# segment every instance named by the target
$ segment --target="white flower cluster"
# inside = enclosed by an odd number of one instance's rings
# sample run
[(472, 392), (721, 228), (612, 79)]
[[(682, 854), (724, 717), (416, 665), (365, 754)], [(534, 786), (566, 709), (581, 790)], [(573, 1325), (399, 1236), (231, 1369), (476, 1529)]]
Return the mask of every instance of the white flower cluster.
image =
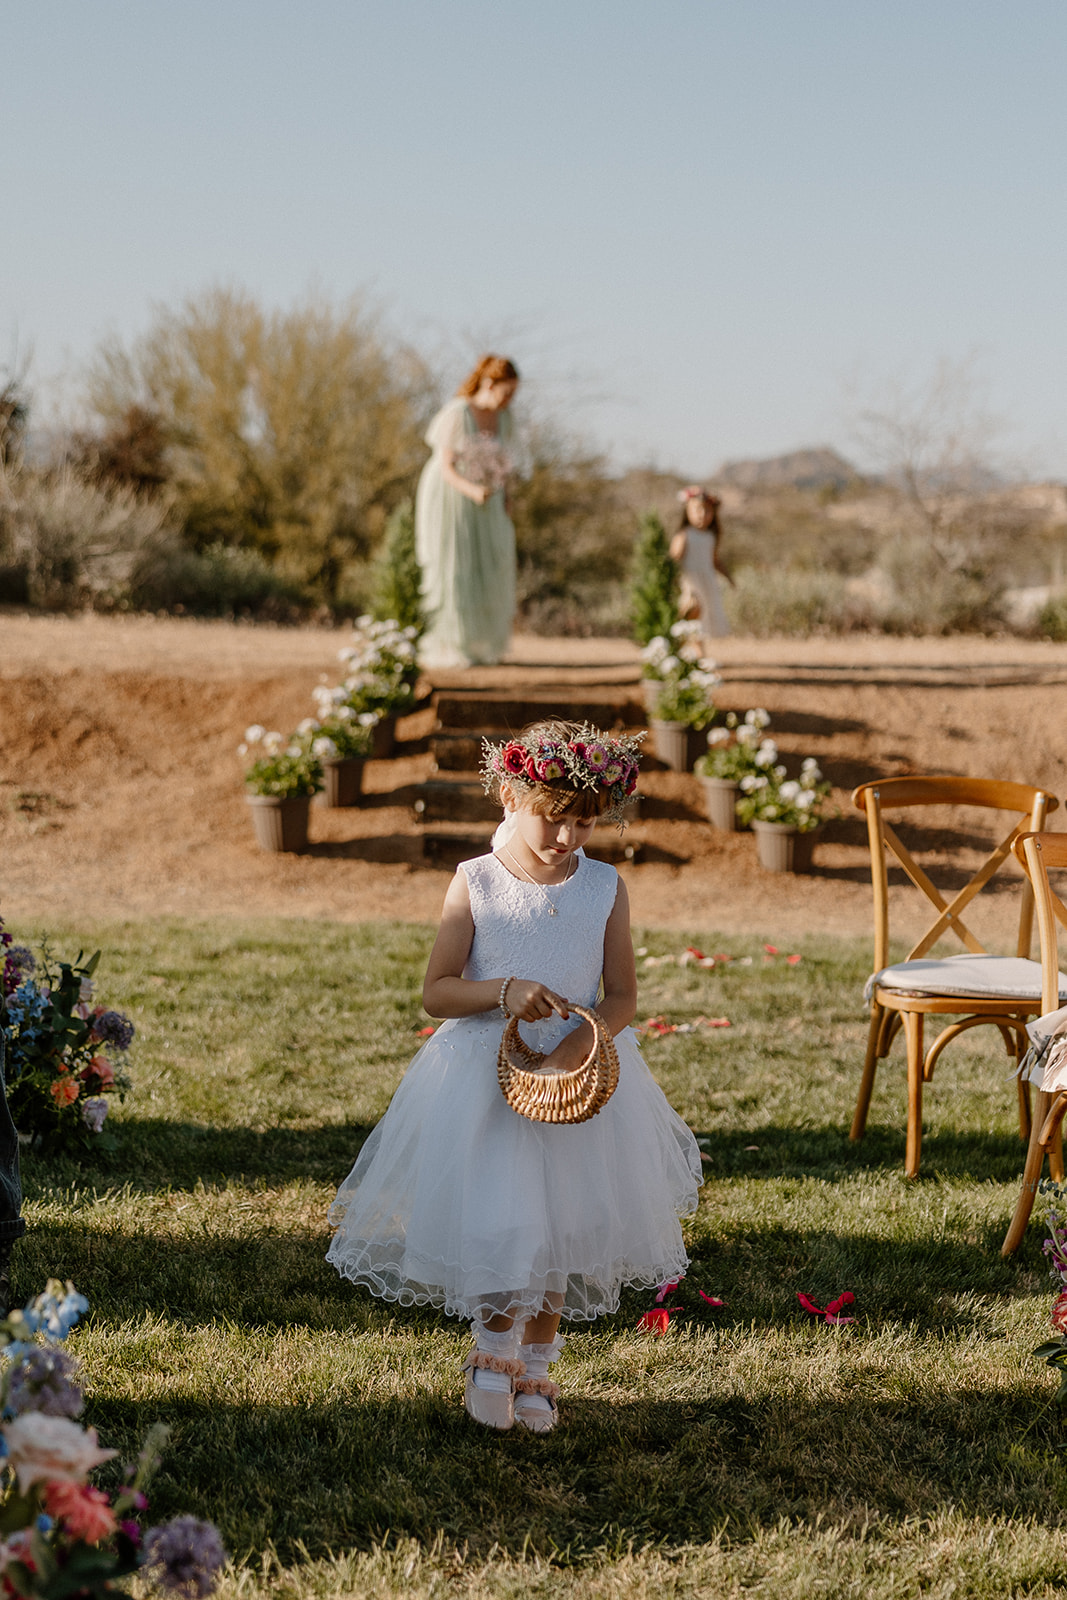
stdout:
[(702, 656), (696, 640), (700, 635), (699, 623), (690, 621), (678, 621), (670, 628), (671, 637), (655, 636), (642, 651), (645, 677), (664, 681), (672, 679), (691, 681), (694, 686), (710, 689), (722, 682), (721, 675), (716, 671), (717, 663)]

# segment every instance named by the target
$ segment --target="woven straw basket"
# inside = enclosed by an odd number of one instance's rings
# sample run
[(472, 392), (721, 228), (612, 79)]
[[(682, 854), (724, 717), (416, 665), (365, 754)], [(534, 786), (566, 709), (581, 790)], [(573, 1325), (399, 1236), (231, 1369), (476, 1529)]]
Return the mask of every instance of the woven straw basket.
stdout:
[(619, 1080), (619, 1061), (613, 1039), (599, 1013), (568, 1001), (569, 1010), (589, 1022), (594, 1030), (594, 1041), (589, 1055), (579, 1067), (568, 1073), (546, 1074), (539, 1070), (545, 1059), (544, 1054), (531, 1049), (519, 1035), (517, 1018), (512, 1017), (504, 1029), (498, 1053), (498, 1078), (504, 1098), (517, 1113), (533, 1121), (555, 1123), (580, 1123), (597, 1114), (613, 1094)]

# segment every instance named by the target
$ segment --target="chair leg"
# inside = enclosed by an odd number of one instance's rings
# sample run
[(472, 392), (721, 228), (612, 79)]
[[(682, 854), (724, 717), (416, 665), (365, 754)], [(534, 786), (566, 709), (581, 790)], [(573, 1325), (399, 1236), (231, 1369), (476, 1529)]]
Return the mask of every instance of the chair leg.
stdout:
[(1003, 1244), (1001, 1253), (1004, 1258), (1012, 1255), (1022, 1241), (1030, 1218), (1043, 1166), (1045, 1153), (1040, 1141), (1040, 1134), (1052, 1102), (1051, 1095), (1039, 1091), (1033, 1113), (1031, 1137), (1029, 1141), (1019, 1196), (1013, 1218)]
[(908, 1100), (905, 1172), (909, 1178), (918, 1178), (921, 1154), (922, 1131), (923, 1061), (923, 1014), (919, 1012), (905, 1012), (903, 1021), (907, 1053), (907, 1088)]
[(877, 1067), (879, 1038), (884, 1014), (883, 1009), (875, 1002), (872, 1007), (866, 1056), (853, 1120), (849, 1136), (851, 1141), (856, 1142), (864, 1136)]

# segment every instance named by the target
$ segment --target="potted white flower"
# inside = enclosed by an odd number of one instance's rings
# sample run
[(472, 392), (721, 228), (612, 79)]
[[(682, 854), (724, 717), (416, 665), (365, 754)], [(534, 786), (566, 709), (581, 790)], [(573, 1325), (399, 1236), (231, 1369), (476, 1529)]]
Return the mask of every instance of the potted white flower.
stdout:
[(238, 747), (239, 756), (250, 762), (245, 771), (246, 800), (250, 806), (255, 834), (260, 847), (270, 852), (292, 852), (302, 850), (307, 845), (310, 799), (323, 788), (322, 757), (314, 752), (315, 732), (295, 733), (286, 740), (279, 731), (267, 731), (256, 723), (246, 730), (244, 742)]
[(298, 726), (297, 735), (311, 738), (311, 752), (320, 762), (323, 774), (323, 801), (329, 807), (352, 807), (360, 803), (364, 765), (371, 754), (375, 729), (381, 719), (376, 711), (356, 712), (347, 702), (335, 703), (330, 689), (319, 688), (312, 692), (320, 711), (320, 718), (308, 718)]
[(772, 741), (764, 739), (763, 734), (770, 722), (769, 714), (761, 707), (746, 712), (742, 721), (734, 711), (726, 714), (724, 727), (709, 729), (706, 736), (708, 749), (695, 763), (694, 773), (702, 782), (708, 816), (713, 825), (725, 831), (734, 831), (737, 823), (736, 806), (742, 778), (763, 772), (768, 747), (777, 753)]
[(737, 803), (737, 816), (750, 824), (756, 835), (760, 863), (769, 870), (801, 872), (810, 869), (815, 831), (824, 817), (824, 808), (831, 786), (824, 778), (815, 760), (809, 757), (804, 760), (799, 779), (788, 779), (784, 765), (770, 762), (759, 774), (749, 774), (740, 780), (741, 795)]
[(697, 739), (715, 718), (712, 690), (722, 681), (713, 662), (701, 657), (695, 638), (693, 623), (679, 622), (672, 627), (670, 640), (657, 637), (644, 650), (647, 701), (656, 756), (673, 770), (688, 771), (692, 764), (694, 742), (698, 750), (703, 741)]
[(354, 641), (338, 653), (344, 672), (343, 683), (330, 693), (342, 692), (334, 704), (346, 704), (357, 714), (376, 713), (371, 753), (377, 759), (386, 759), (393, 754), (397, 716), (413, 708), (415, 700), (415, 684), (418, 676), (417, 653), (419, 630), (414, 626), (401, 627), (395, 618), (379, 621), (364, 615), (354, 624)]

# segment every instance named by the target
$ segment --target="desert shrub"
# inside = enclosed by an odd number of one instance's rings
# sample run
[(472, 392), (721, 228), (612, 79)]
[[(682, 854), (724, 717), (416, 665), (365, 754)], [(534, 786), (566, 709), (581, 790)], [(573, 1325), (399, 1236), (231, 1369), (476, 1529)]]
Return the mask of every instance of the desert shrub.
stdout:
[(354, 301), (338, 309), (314, 299), (286, 311), (268, 311), (240, 290), (217, 289), (191, 298), (176, 310), (159, 310), (150, 329), (129, 348), (113, 340), (100, 349), (89, 380), (89, 400), (112, 435), (137, 406), (159, 420), (167, 438), (165, 465), (187, 543), (200, 551), (221, 543), (255, 549), (269, 560), (286, 582), (332, 604), (347, 567), (367, 559), (381, 539), (387, 512), (409, 490), (426, 455), (421, 433), (433, 391), (427, 370), (411, 351), (386, 336), (369, 313)]
[(678, 569), (669, 554), (669, 540), (661, 518), (656, 512), (646, 512), (640, 517), (638, 537), (633, 550), (631, 573), (630, 617), (634, 640), (643, 647), (658, 636), (668, 636), (673, 625), (678, 619)]
[(1067, 641), (1067, 591), (1061, 591), (1050, 594), (1038, 613), (1036, 620), (1036, 628), (1041, 636), (1059, 642)]
[(141, 405), (131, 404), (113, 426), (100, 434), (76, 434), (72, 441), (72, 457), (83, 475), (93, 482), (130, 487), (144, 496), (156, 493), (167, 483), (169, 475), (166, 460), (168, 437), (162, 418), (155, 412)]
[(157, 538), (141, 552), (131, 572), (128, 587), (128, 600), (136, 609), (178, 611), (207, 616), (250, 614), (265, 618), (292, 620), (307, 607), (301, 588), (286, 581), (260, 552), (216, 543), (199, 552), (188, 547), (173, 533)]
[(421, 600), (421, 579), (416, 554), (414, 511), (412, 500), (405, 500), (393, 510), (387, 522), (383, 542), (373, 574), (373, 613), (380, 620), (395, 619), (401, 627), (414, 626), (421, 631), (425, 624)]
[(88, 482), (69, 463), (45, 472), (22, 470), (6, 474), (0, 516), (6, 592), (20, 592), (32, 606), (60, 610), (116, 604), (125, 596), (131, 572), (141, 553), (159, 538), (167, 519), (163, 504), (149, 504), (128, 489), (109, 490)]
[(957, 564), (946, 558), (928, 538), (905, 536), (884, 545), (879, 563), (891, 581), (893, 593), (878, 622), (886, 632), (921, 635), (944, 635), (959, 632), (991, 632), (1004, 625), (1003, 597), (1005, 578), (992, 561), (983, 560), (980, 553), (973, 552), (969, 561), (962, 554)]
[(763, 567), (743, 566), (735, 570), (735, 586), (724, 586), (723, 595), (728, 619), (734, 631), (758, 637), (777, 635), (805, 637), (820, 633), (846, 631), (865, 624), (867, 619), (849, 595), (845, 579), (840, 573), (799, 568), (784, 568), (770, 575)]
[(631, 518), (619, 502), (614, 481), (608, 477), (603, 458), (554, 426), (536, 421), (526, 428), (523, 461), (511, 491), (511, 512), (516, 531), (518, 611), (526, 626), (540, 628), (560, 626), (573, 633), (597, 631), (597, 618), (613, 610), (614, 599), (623, 586), (631, 538)]

